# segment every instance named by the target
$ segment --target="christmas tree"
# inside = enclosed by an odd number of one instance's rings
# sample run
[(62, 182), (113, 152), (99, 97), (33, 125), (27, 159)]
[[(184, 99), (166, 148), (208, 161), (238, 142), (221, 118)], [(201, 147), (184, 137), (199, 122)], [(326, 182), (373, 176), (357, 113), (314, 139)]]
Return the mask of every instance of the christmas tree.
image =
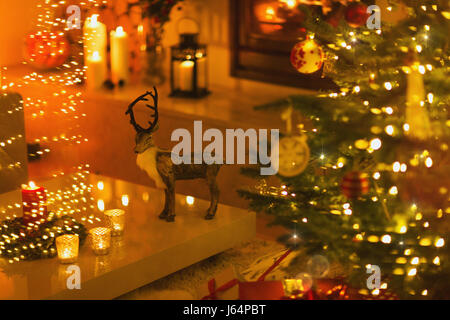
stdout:
[[(381, 16), (381, 27), (366, 25), (369, 15), (366, 11), (367, 6), (374, 3), (352, 3), (344, 7), (345, 16), (339, 6), (330, 7), (330, 11), (302, 5), (297, 8), (305, 13), (306, 38), (300, 47), (319, 51), (319, 61), (323, 50), (324, 64), (323, 75), (332, 79), (337, 86), (336, 90), (322, 91), (315, 95), (296, 95), (257, 108), (267, 112), (293, 110), (301, 115), (300, 134), (285, 135), (280, 141), (280, 186), (268, 187), (265, 181), (255, 190), (240, 190), (241, 195), (249, 199), (252, 209), (274, 215), (274, 223), (293, 231), (280, 238), (290, 247), (307, 249), (308, 254), (320, 254), (344, 267), (349, 283), (358, 288), (366, 288), (367, 269), (376, 264), (381, 269), (381, 288), (391, 290), (401, 298), (449, 298), (446, 288), (450, 277), (445, 216), (450, 213), (448, 205), (448, 160), (447, 156), (449, 131), (448, 110), (450, 89), (449, 72), (449, 29), (450, 9), (447, 1), (429, 0), (420, 1), (390, 1), (387, 12), (394, 11), (400, 6), (407, 9), (408, 15), (394, 25), (384, 24)], [(283, 150), (289, 149), (301, 157), (290, 159)], [(258, 171), (246, 167), (245, 174), (256, 176)], [(303, 172), (299, 173), (294, 169), (303, 167), (302, 161), (308, 162)], [(307, 146), (298, 143), (301, 137), (307, 137)], [(299, 70), (305, 70), (305, 62), (297, 66)], [(370, 292), (377, 296), (379, 287)]]

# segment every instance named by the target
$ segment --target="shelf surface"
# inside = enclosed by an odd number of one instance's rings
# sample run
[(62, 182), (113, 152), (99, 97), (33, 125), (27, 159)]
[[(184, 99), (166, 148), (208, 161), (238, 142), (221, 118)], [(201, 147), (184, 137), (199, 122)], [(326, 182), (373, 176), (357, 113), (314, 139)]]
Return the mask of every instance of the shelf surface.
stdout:
[[(207, 220), (203, 218), (210, 202), (195, 198), (193, 205), (187, 204), (186, 196), (176, 195), (176, 222), (170, 223), (159, 219), (158, 215), (164, 206), (164, 191), (111, 178), (80, 171), (76, 174), (62, 176), (37, 183), (47, 188), (50, 200), (49, 209), (55, 212), (73, 212), (77, 220), (84, 218), (88, 229), (104, 225), (102, 210), (121, 208), (126, 211), (125, 233), (119, 237), (114, 237), (109, 255), (95, 256), (87, 241), (81, 248), (76, 265), (80, 267), (81, 275), (81, 289), (67, 289), (67, 278), (72, 274), (67, 272), (68, 265), (60, 264), (57, 258), (18, 262), (10, 264), (4, 259), (0, 259), (0, 299), (112, 299), (232, 247), (243, 241), (250, 239), (255, 236), (255, 213), (219, 204), (215, 220)], [(6, 216), (21, 215), (21, 194), (19, 190), (0, 195), (0, 217), (2, 221)]]

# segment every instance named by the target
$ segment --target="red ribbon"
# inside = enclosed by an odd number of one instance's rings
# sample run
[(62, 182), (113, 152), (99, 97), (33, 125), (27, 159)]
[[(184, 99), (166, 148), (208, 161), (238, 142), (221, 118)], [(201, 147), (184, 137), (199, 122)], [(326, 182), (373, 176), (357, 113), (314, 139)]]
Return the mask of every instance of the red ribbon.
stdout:
[[(203, 297), (201, 300), (210, 300), (208, 299), (216, 300), (218, 299), (217, 294), (219, 292), (225, 291), (233, 287), (239, 283), (240, 282), (236, 279), (231, 280), (223, 285), (216, 289), (216, 282), (214, 278), (208, 282), (208, 287), (209, 295)], [(292, 251), (291, 249), (288, 249), (285, 253), (276, 260), (273, 265), (272, 265), (256, 280), (259, 281), (264, 281), (266, 276), (276, 268)]]

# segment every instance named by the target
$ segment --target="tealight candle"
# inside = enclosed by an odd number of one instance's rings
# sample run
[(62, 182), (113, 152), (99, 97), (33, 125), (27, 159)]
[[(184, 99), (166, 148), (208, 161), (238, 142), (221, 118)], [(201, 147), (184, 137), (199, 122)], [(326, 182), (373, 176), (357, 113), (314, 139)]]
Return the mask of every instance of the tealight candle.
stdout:
[(117, 236), (122, 234), (124, 229), (125, 219), (125, 211), (120, 209), (111, 209), (113, 210), (109, 210), (105, 211), (105, 215), (107, 218), (107, 222), (113, 236)]
[(111, 49), (111, 67), (112, 79), (114, 83), (118, 83), (120, 81), (129, 82), (129, 41), (127, 33), (123, 29), (120, 25), (115, 31), (111, 31), (110, 37)]
[(102, 227), (98, 227), (90, 230), (91, 244), (91, 246), (95, 254), (100, 255), (107, 254), (109, 251), (111, 243), (111, 229)]
[(36, 185), (32, 180), (28, 185), (22, 185), (22, 193), (23, 215), (24, 226), (36, 225), (46, 221), (48, 216), (47, 207), (47, 197), (45, 189)]
[(56, 238), (56, 244), (59, 261), (62, 263), (72, 263), (76, 261), (78, 257), (79, 245), (79, 239), (78, 235), (66, 234)]

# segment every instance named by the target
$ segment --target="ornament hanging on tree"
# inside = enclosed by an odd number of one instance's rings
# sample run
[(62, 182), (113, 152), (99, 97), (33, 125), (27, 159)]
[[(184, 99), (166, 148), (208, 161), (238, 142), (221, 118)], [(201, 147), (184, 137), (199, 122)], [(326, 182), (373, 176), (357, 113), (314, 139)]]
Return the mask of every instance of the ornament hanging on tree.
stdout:
[(347, 198), (351, 199), (355, 199), (369, 192), (369, 180), (367, 174), (356, 171), (352, 171), (345, 174), (342, 181), (341, 188), (342, 192)]
[(362, 26), (366, 24), (368, 17), (369, 19), (369, 15), (367, 12), (367, 7), (364, 3), (358, 2), (356, 3), (351, 3), (351, 4), (347, 6), (345, 13), (345, 20), (347, 21), (348, 25), (354, 28), (357, 28)]
[(298, 175), (303, 172), (308, 164), (310, 156), (310, 150), (307, 144), (307, 139), (305, 134), (297, 135), (291, 135), (292, 129), (292, 107), (290, 106), (282, 115), (282, 119), (287, 121), (287, 129), (288, 135), (279, 140), (279, 154), (278, 159), (273, 158), (272, 163), (279, 163), (278, 173), (285, 177), (293, 177)]
[(70, 47), (69, 42), (64, 33), (60, 32), (39, 31), (28, 35), (26, 39), (25, 59), (36, 68), (44, 70), (55, 68), (61, 66), (68, 58), (70, 54)]
[(322, 49), (316, 42), (311, 39), (307, 39), (296, 44), (291, 51), (290, 61), (292, 65), (298, 72), (306, 74), (313, 73), (321, 69), (324, 61), (324, 53)]
[(411, 65), (410, 70), (407, 75), (406, 105), (406, 113), (405, 111), (406, 122), (409, 126), (408, 135), (419, 140), (425, 140), (431, 137), (432, 131), (430, 122), (427, 111), (424, 106), (425, 92), (422, 74), (420, 71), (420, 64), (416, 62)]

